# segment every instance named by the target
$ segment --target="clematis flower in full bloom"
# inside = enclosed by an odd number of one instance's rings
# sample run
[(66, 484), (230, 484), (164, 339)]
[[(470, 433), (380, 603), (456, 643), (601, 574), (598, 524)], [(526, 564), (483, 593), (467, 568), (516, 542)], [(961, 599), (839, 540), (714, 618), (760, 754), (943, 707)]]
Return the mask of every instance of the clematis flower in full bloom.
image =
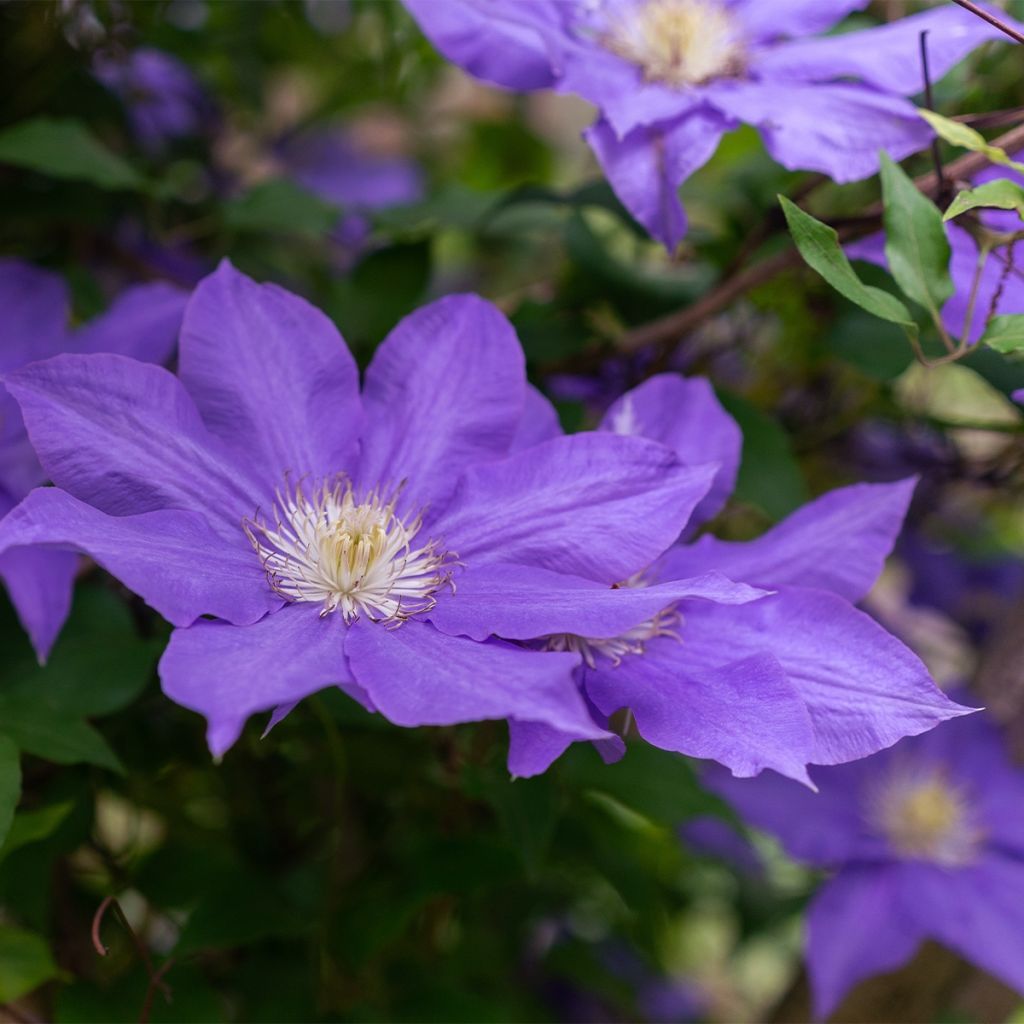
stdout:
[(739, 781), (715, 770), (708, 775), (709, 786), (728, 800), (750, 824), (776, 835), (792, 857), (836, 872), (818, 892), (809, 910), (806, 953), (817, 1018), (826, 1018), (856, 982), (903, 965), (927, 938), (940, 942), (1024, 993), (1024, 962), (1020, 954), (1020, 936), (1024, 927), (1024, 828), (1019, 810), (1024, 796), (1024, 773), (1008, 760), (998, 729), (981, 714), (943, 725), (926, 735), (902, 741), (890, 750), (851, 765), (814, 770), (817, 795), (769, 772), (756, 780)]
[[(187, 294), (162, 282), (128, 287), (105, 314), (74, 330), (69, 328), (70, 304), (67, 289), (60, 275), (17, 260), (0, 260), (0, 306), (5, 312), (0, 336), (0, 373), (5, 374), (34, 361), (65, 352), (116, 352), (157, 363), (165, 362), (173, 351)], [(0, 577), (41, 659), (46, 656), (67, 615), (78, 558), (71, 553), (37, 548), (22, 548), (0, 555)], [(0, 382), (0, 520), (33, 488), (48, 478), (31, 447), (17, 403)]]
[(867, 6), (867, 0), (439, 0), (404, 0), (423, 31), (445, 57), (487, 82), (518, 91), (549, 89), (577, 94), (597, 105), (599, 117), (585, 135), (619, 199), (646, 229), (671, 250), (686, 232), (686, 218), (676, 191), (683, 181), (712, 157), (723, 134), (745, 123), (759, 128), (770, 155), (788, 169), (818, 171), (841, 183), (862, 179), (877, 172), (879, 149), (899, 159), (923, 148), (932, 136), (907, 99), (923, 89), (918, 53), (920, 32), (928, 31), (931, 72), (940, 76), (980, 43), (999, 37), (998, 29), (950, 4), (865, 30), (819, 37), (851, 12)]
[[(649, 617), (634, 619), (626, 631), (579, 633), (562, 618), (557, 629), (542, 628), (542, 615), (557, 587), (542, 568), (495, 566), (480, 574), (472, 567), (459, 576), (458, 600), (445, 597), (431, 615), (440, 629), (482, 639), (490, 633), (539, 647), (580, 653), (577, 681), (600, 723), (623, 707), (631, 712), (639, 735), (657, 747), (723, 763), (738, 775), (754, 775), (767, 767), (807, 783), (807, 764), (834, 764), (860, 758), (966, 711), (939, 692), (919, 658), (854, 605), (874, 583), (899, 531), (913, 487), (913, 480), (894, 484), (859, 485), (836, 490), (802, 508), (764, 535), (746, 543), (725, 543), (711, 536), (667, 545), (656, 558), (617, 578), (615, 594), (656, 593), (686, 580), (716, 575), (769, 592), (755, 601), (729, 604), (686, 597), (657, 607)], [(741, 435), (704, 380), (664, 374), (652, 378), (611, 405), (598, 433), (655, 439), (673, 450), (685, 466), (716, 465), (714, 480), (685, 526), (684, 539), (722, 507), (732, 488), (739, 464)], [(544, 725), (512, 721), (510, 763), (513, 774), (527, 776), (544, 771), (573, 741), (588, 738)], [(531, 418), (535, 438), (558, 434), (557, 419), (538, 410)], [(605, 740), (599, 748), (608, 757), (623, 750)], [(557, 599), (570, 607), (572, 594), (563, 590)]]
[[(402, 321), (375, 353), (361, 393), (356, 363), (329, 319), (301, 299), (272, 285), (258, 285), (226, 263), (197, 287), (185, 311), (177, 375), (118, 355), (66, 355), (32, 365), (3, 379), (20, 407), (39, 458), (55, 487), (34, 490), (0, 525), (0, 553), (34, 545), (87, 553), (177, 627), (159, 666), (168, 696), (207, 717), (209, 746), (219, 755), (236, 740), (249, 714), (277, 708), (277, 718), (305, 695), (333, 684), (399, 725), (449, 724), (490, 718), (540, 724), (591, 739), (609, 738), (604, 726), (594, 721), (574, 681), (579, 651), (529, 649), (500, 638), (480, 619), (481, 641), (441, 629), (433, 618), (444, 604), (470, 605), (461, 582), (518, 573), (538, 587), (533, 617), (543, 632), (618, 633), (686, 596), (727, 602), (753, 600), (763, 592), (716, 574), (625, 593), (610, 586), (650, 562), (677, 536), (716, 475), (714, 465), (684, 466), (672, 450), (652, 440), (601, 432), (532, 443), (537, 428), (520, 345), (509, 323), (494, 307), (474, 296), (445, 297)], [(522, 601), (522, 589), (508, 594), (507, 606)]]

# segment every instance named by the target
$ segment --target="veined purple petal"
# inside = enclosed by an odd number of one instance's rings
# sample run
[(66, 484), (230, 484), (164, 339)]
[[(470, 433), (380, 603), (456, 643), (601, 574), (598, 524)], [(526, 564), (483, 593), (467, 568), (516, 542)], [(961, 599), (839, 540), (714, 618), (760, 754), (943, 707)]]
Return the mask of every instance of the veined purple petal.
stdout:
[(509, 720), (509, 748), (507, 762), (509, 772), (515, 778), (528, 778), (542, 774), (576, 741), (577, 737), (544, 724)]
[(127, 515), (163, 509), (191, 509), (203, 512), (212, 526), (241, 547), (247, 544), (241, 525), (242, 519), (255, 511), (267, 495), (222, 450), (204, 426), (191, 399), (175, 377), (163, 369), (117, 355), (61, 355), (9, 374), (3, 383), (18, 401), (34, 446), (50, 479), (69, 493), (111, 515)]
[(339, 615), (320, 617), (315, 606), (298, 604), (287, 606), (249, 626), (236, 626), (218, 622), (200, 622), (188, 628), (175, 630), (158, 667), (163, 690), (174, 701), (203, 715), (208, 721), (207, 741), (213, 754), (220, 757), (237, 739), (249, 715), (288, 704), (335, 683), (359, 699), (343, 653), (345, 624)]
[(358, 372), (352, 355), (329, 318), (302, 299), (272, 284), (259, 285), (224, 260), (216, 272), (200, 283), (188, 305), (182, 331), (179, 375), (209, 430), (272, 489), (283, 484), (287, 473), (294, 482), (308, 475), (318, 480), (351, 468), (361, 425)]
[(601, 432), (554, 439), (495, 463), (473, 467), (464, 477), (449, 509), (432, 529), (467, 565), (494, 562), (519, 563), (590, 578), (611, 586), (644, 569), (678, 537), (695, 506), (706, 493), (718, 467), (682, 467), (669, 449), (645, 439)]
[(835, 764), (860, 758), (970, 711), (950, 701), (934, 684), (921, 660), (868, 616), (830, 592), (790, 587), (772, 596), (746, 605), (727, 607), (708, 602), (687, 604), (683, 610), (685, 622), (682, 632), (691, 672), (696, 674), (754, 654), (773, 653), (808, 706), (818, 742), (811, 763)]
[(442, 632), (482, 640), (492, 635), (521, 640), (562, 633), (602, 638), (617, 636), (683, 599), (701, 599), (730, 604), (748, 602), (764, 596), (770, 592), (739, 584), (714, 571), (697, 577), (648, 587), (610, 587), (592, 580), (531, 566), (486, 563), (471, 566), (456, 576), (456, 591), (438, 595), (438, 604), (427, 616)]
[(685, 233), (687, 224), (685, 212), (678, 196), (678, 188), (686, 178), (711, 158), (723, 133), (733, 126), (730, 116), (706, 107), (701, 107), (678, 119), (637, 127), (621, 138), (617, 137), (609, 123), (602, 118), (586, 131), (585, 135), (616, 194), (635, 219), (668, 249), (673, 250)]
[(623, 395), (608, 410), (601, 423), (601, 429), (624, 435), (637, 435), (661, 442), (673, 450), (685, 466), (717, 463), (719, 467), (710, 491), (697, 507), (691, 521), (691, 527), (712, 517), (722, 508), (734, 488), (742, 449), (742, 434), (737, 424), (722, 407), (709, 382), (703, 378), (687, 378), (674, 374), (659, 374)]
[(731, 0), (731, 6), (741, 20), (748, 35), (759, 42), (785, 37), (797, 37), (827, 30), (851, 13), (867, 6), (870, 0), (771, 0), (770, 4), (761, 0)]
[(0, 554), (37, 545), (50, 549), (87, 554), (175, 625), (188, 625), (202, 615), (213, 615), (240, 624), (252, 623), (282, 602), (271, 590), (256, 554), (246, 547), (226, 544), (198, 512), (168, 509), (127, 516), (110, 516), (56, 488), (40, 488), (30, 493), (22, 503), (0, 521)]
[(517, 452), (553, 438), (558, 437), (563, 433), (557, 412), (549, 400), (535, 387), (528, 384), (526, 389), (524, 410), (511, 443), (509, 452)]
[(408, 481), (404, 500), (419, 506), (430, 502), (436, 515), (447, 500), (460, 472), (468, 466), (506, 454), (522, 417), (525, 400), (525, 365), (522, 350), (511, 324), (493, 305), (474, 295), (452, 295), (439, 300), (405, 317), (377, 350), (365, 377), (364, 404), (367, 418), (360, 469), (361, 480), (369, 486), (388, 481), (392, 486)]
[(383, 715), (400, 726), (443, 725), (490, 719), (510, 719), (539, 722), (585, 737), (602, 738), (607, 732), (594, 724), (572, 676), (579, 658), (572, 654), (533, 651), (498, 642), (480, 643), (444, 635), (429, 625), (412, 619), (393, 631), (361, 618), (350, 627), (345, 648), (354, 676)]
[(926, 936), (909, 912), (904, 883), (909, 869), (899, 865), (865, 864), (848, 866), (834, 879), (825, 884), (811, 905), (808, 917), (807, 960), (816, 1020), (826, 1020), (855, 984), (871, 976), (893, 970), (909, 960)]
[(0, 308), (4, 311), (3, 344), (0, 348), (0, 372), (5, 372), (29, 362), (49, 357), (61, 351), (65, 340), (70, 306), (66, 285), (60, 275), (36, 266), (14, 259), (0, 259)]
[(145, 362), (167, 363), (175, 349), (188, 296), (184, 291), (161, 281), (128, 288), (118, 296), (108, 310), (73, 333), (67, 343), (67, 350), (83, 353), (105, 352), (129, 356)]
[(621, 708), (631, 708), (639, 732), (651, 745), (695, 757), (717, 760), (739, 776), (753, 776), (768, 767), (810, 785), (805, 766), (814, 754), (815, 734), (804, 702), (777, 660), (769, 654), (756, 655), (698, 674), (689, 670), (686, 643), (678, 644), (664, 638), (650, 642), (643, 654), (627, 655), (617, 666), (603, 660), (585, 675), (587, 694), (603, 714), (610, 715)]
[(765, 587), (797, 586), (828, 590), (854, 603), (864, 597), (879, 575), (899, 533), (916, 481), (907, 480), (892, 484), (863, 484), (837, 489), (799, 509), (762, 536), (752, 541), (729, 543), (707, 535), (691, 545), (674, 547), (657, 565), (657, 579), (684, 578), (714, 569), (734, 578)]
[(849, 83), (724, 82), (708, 89), (709, 101), (725, 115), (759, 127), (771, 157), (790, 170), (819, 171), (841, 184), (869, 177), (879, 171), (878, 151), (884, 150), (896, 161), (926, 147), (933, 133), (909, 101)]
[[(875, 88), (903, 95), (915, 95), (923, 90), (923, 82), (919, 52), (921, 32), (927, 32), (929, 69), (933, 80), (937, 80), (974, 49), (986, 41), (1006, 38), (995, 27), (968, 11), (951, 4), (896, 19), (884, 25), (853, 32), (813, 39), (803, 39), (755, 51), (751, 70), (757, 75), (776, 81), (824, 82), (846, 78), (855, 78)], [(999, 11), (1000, 18), (1010, 24), (1016, 24), (1004, 11)]]

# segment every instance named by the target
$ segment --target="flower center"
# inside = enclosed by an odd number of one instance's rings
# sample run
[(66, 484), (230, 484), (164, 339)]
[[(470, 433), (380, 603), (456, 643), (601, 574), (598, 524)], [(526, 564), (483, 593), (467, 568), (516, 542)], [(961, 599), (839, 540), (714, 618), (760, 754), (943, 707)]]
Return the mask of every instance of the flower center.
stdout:
[(396, 513), (397, 490), (386, 498), (376, 488), (357, 501), (351, 483), (341, 477), (320, 484), (307, 496), (301, 484), (277, 492), (273, 526), (258, 519), (245, 521), (244, 528), (260, 559), (273, 589), (288, 601), (322, 604), (321, 617), (339, 610), (347, 623), (364, 614), (372, 621), (382, 621), (396, 625), (414, 615), (427, 611), (436, 604), (435, 591), (448, 584), (454, 556), (439, 550), (435, 539), (415, 548), (413, 543), (421, 525), (421, 516), (402, 518)]
[(940, 770), (908, 771), (904, 769), (895, 772), (885, 779), (872, 795), (869, 811), (870, 820), (895, 852), (903, 857), (926, 860), (947, 867), (964, 866), (973, 860), (983, 836), (972, 817), (966, 792), (948, 780)]
[(642, 68), (645, 79), (678, 88), (700, 84), (713, 78), (735, 76), (741, 73), (745, 63), (745, 54), (737, 24), (719, 0), (640, 0), (610, 22), (603, 41), (609, 50)]
[[(642, 654), (648, 641), (656, 637), (669, 636), (677, 640), (681, 639), (676, 629), (682, 622), (682, 617), (673, 604), (636, 626), (615, 637), (598, 638), (565, 633), (551, 635), (545, 638), (545, 649), (555, 651), (567, 651), (579, 654), (590, 669), (596, 668), (596, 660), (599, 655), (608, 659), (617, 666), (627, 654)], [(642, 587), (648, 585), (643, 573), (638, 573), (616, 586), (612, 589)]]

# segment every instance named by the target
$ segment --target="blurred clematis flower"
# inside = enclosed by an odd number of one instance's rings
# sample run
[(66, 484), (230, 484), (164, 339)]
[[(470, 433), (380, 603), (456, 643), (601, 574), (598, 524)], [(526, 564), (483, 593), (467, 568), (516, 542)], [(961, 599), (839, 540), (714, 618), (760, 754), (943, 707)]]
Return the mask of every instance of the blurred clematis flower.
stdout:
[[(640, 736), (657, 747), (723, 763), (738, 775), (754, 775), (767, 767), (807, 783), (807, 764), (835, 764), (863, 757), (966, 711), (938, 691), (920, 659), (855, 605), (874, 583), (901, 527), (914, 481), (895, 484), (861, 485), (837, 490), (805, 506), (760, 538), (746, 543), (727, 543), (706, 535), (694, 543), (669, 543), (656, 557), (618, 576), (607, 593), (610, 608), (615, 596), (658, 595), (705, 580), (705, 590), (670, 602), (652, 600), (647, 616), (635, 616), (624, 630), (568, 628), (574, 594), (550, 577), (546, 567), (490, 566), (481, 574), (471, 567), (458, 578), (458, 601), (446, 595), (431, 615), (439, 628), (481, 639), (491, 634), (581, 656), (576, 680), (600, 723), (623, 707), (630, 710)], [(685, 466), (714, 465), (714, 479), (687, 521), (686, 535), (721, 509), (731, 491), (739, 465), (741, 434), (705, 381), (668, 374), (654, 377), (621, 398), (608, 411), (597, 434), (652, 438), (673, 450)], [(510, 766), (514, 775), (527, 776), (543, 772), (579, 736), (547, 725), (511, 721)], [(554, 412), (534, 393), (528, 421), (532, 441), (558, 435)], [(765, 597), (741, 603), (726, 589), (714, 600), (708, 588), (715, 579), (747, 583)], [(622, 746), (605, 740), (599, 748), (607, 757), (622, 753)], [(635, 519), (637, 531), (650, 528), (638, 509)], [(558, 602), (556, 629), (548, 606)]]
[[(494, 307), (473, 295), (443, 298), (402, 321), (375, 353), (361, 393), (356, 363), (330, 320), (303, 300), (273, 285), (258, 285), (225, 263), (194, 292), (184, 315), (177, 374), (118, 355), (63, 355), (7, 375), (5, 385), (18, 402), (45, 472), (57, 486), (34, 490), (0, 525), (0, 553), (38, 544), (88, 554), (177, 627), (159, 666), (165, 693), (207, 717), (209, 747), (219, 755), (236, 740), (249, 714), (276, 708), (278, 718), (303, 696), (333, 684), (399, 725), (449, 724), (490, 718), (532, 723), (594, 740), (610, 736), (592, 717), (573, 678), (582, 656), (578, 650), (534, 650), (498, 638), (497, 622), (529, 598), (534, 632), (614, 635), (683, 598), (749, 602), (763, 592), (716, 574), (618, 593), (610, 585), (649, 563), (673, 541), (711, 485), (716, 466), (683, 466), (670, 448), (648, 439), (598, 432), (528, 444), (538, 423), (528, 410), (523, 352), (509, 323)], [(460, 593), (464, 581), (494, 585), (510, 575), (520, 583), (502, 599), (482, 603)], [(467, 608), (476, 640), (434, 618), (454, 604)]]
[[(143, 284), (125, 290), (106, 313), (73, 331), (69, 326), (70, 300), (61, 276), (18, 260), (0, 260), (0, 306), (5, 312), (0, 349), (0, 374), (5, 375), (27, 364), (65, 352), (86, 353), (106, 352), (119, 353), (155, 363), (167, 362), (173, 352), (187, 294), (164, 283)], [(68, 613), (78, 557), (71, 553), (45, 548), (21, 548), (0, 555), (0, 574), (21, 621), (42, 661), (46, 656)], [(0, 520), (34, 487), (48, 479), (31, 446), (17, 402), (0, 382)]]
[(931, 71), (941, 75), (979, 44), (999, 37), (998, 29), (950, 4), (881, 26), (837, 35), (817, 36), (866, 4), (865, 0), (446, 0), (404, 0), (407, 7), (441, 54), (480, 79), (513, 90), (551, 89), (577, 94), (596, 104), (600, 116), (585, 135), (612, 186), (633, 217), (672, 250), (686, 232), (686, 216), (676, 192), (683, 181), (712, 157), (723, 134), (745, 123), (759, 128), (770, 155), (788, 169), (818, 171), (841, 183), (862, 179), (877, 172), (879, 149), (899, 160), (925, 146), (932, 135), (907, 98), (923, 88), (918, 52), (920, 32), (928, 31)]
[(105, 54), (96, 58), (93, 69), (96, 78), (120, 98), (126, 111), (131, 128), (140, 146), (152, 155), (159, 155), (172, 141), (201, 134), (210, 126), (215, 118), (215, 109), (211, 99), (189, 67), (171, 55), (155, 48), (139, 47), (122, 56)]
[(706, 777), (711, 788), (725, 798), (753, 825), (777, 836), (792, 857), (836, 872), (817, 894), (809, 910), (806, 953), (817, 1018), (826, 1018), (855, 983), (902, 966), (926, 938), (938, 941), (1020, 991), (1024, 991), (1024, 972), (1018, 946), (1024, 890), (1024, 829), (1019, 811), (1024, 795), (1024, 774), (1008, 760), (998, 729), (980, 713), (943, 726), (855, 764), (814, 771), (817, 795), (769, 772), (755, 781), (738, 781), (715, 769)]

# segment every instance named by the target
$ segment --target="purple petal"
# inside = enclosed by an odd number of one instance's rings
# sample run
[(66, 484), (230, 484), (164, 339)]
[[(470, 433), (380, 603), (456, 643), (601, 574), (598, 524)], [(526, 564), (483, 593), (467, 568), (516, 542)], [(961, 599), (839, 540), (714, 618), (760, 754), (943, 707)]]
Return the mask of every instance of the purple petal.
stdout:
[(528, 384), (526, 389), (524, 410), (509, 449), (510, 453), (520, 451), (559, 436), (563, 433), (557, 412), (551, 403), (539, 390)]
[(404, 0), (405, 6), (416, 20), (424, 33), (442, 55), (477, 78), (514, 90), (531, 90), (551, 87), (556, 80), (543, 34), (560, 24), (556, 4), (540, 0), (525, 4), (511, 0), (491, 0), (486, 5), (466, 0), (447, 0), (441, 4), (433, 0)]
[(900, 531), (916, 481), (908, 480), (892, 484), (863, 484), (837, 489), (806, 505), (760, 537), (752, 541), (731, 543), (706, 535), (692, 545), (675, 547), (658, 565), (657, 579), (684, 578), (715, 569), (734, 579), (747, 581), (762, 587), (798, 586), (830, 591), (853, 602), (863, 598), (878, 577)]
[(681, 467), (670, 450), (652, 441), (600, 432), (557, 438), (496, 463), (475, 467), (465, 475), (449, 509), (432, 531), (468, 565), (499, 561), (530, 565), (593, 579), (610, 585), (622, 581), (646, 567), (678, 536), (696, 505), (707, 492), (716, 467)]
[(917, 735), (950, 718), (969, 713), (939, 691), (919, 658), (872, 619), (840, 598), (824, 591), (792, 588), (747, 605), (686, 604), (682, 634), (692, 674), (755, 654), (774, 653), (808, 706), (818, 741), (811, 763), (835, 764), (866, 756), (895, 743), (904, 736)]
[(244, 547), (226, 544), (199, 513), (179, 510), (165, 510), (126, 516), (110, 516), (56, 488), (38, 488), (0, 522), (0, 553), (35, 545), (87, 554), (174, 625), (188, 625), (202, 615), (214, 615), (239, 624), (249, 624), (282, 603), (270, 588), (256, 554)]
[(259, 285), (223, 261), (216, 272), (200, 283), (188, 305), (182, 332), (179, 375), (210, 431), (273, 487), (283, 485), (286, 472), (295, 481), (307, 475), (319, 480), (341, 472), (351, 465), (361, 420), (357, 366), (331, 320), (302, 299), (274, 285)]
[(163, 690), (176, 703), (202, 714), (208, 721), (207, 739), (212, 753), (219, 758), (238, 738), (248, 716), (294, 702), (335, 683), (359, 699), (343, 653), (345, 626), (340, 616), (320, 617), (314, 605), (291, 604), (251, 625), (237, 626), (216, 622), (201, 622), (189, 628), (175, 630), (158, 667)]
[(575, 742), (577, 737), (540, 723), (509, 720), (509, 747), (507, 764), (510, 774), (515, 778), (527, 778), (542, 774)]
[(612, 588), (592, 580), (529, 566), (488, 563), (468, 568), (457, 576), (455, 592), (440, 595), (436, 606), (427, 616), (442, 632), (483, 640), (492, 635), (522, 640), (563, 633), (595, 637), (615, 637), (687, 597), (732, 604), (756, 600), (768, 592), (732, 582), (720, 573), (710, 572), (699, 577), (648, 587)]
[[(804, 39), (756, 51), (752, 63), (752, 73), (776, 81), (826, 82), (846, 78), (856, 78), (877, 89), (912, 96), (923, 90), (924, 85), (920, 62), (920, 34), (926, 31), (929, 68), (933, 81), (937, 80), (979, 45), (993, 39), (1005, 39), (1000, 31), (972, 13), (952, 5), (944, 6), (897, 19), (887, 24), (854, 32), (814, 39)], [(1001, 10), (998, 15), (1010, 24), (1016, 24)]]
[(4, 379), (7, 389), (19, 402), (32, 442), (50, 479), (76, 497), (112, 515), (130, 515), (164, 508), (191, 509), (204, 512), (211, 524), (240, 546), (247, 544), (240, 522), (261, 504), (261, 491), (251, 483), (208, 433), (190, 397), (170, 372), (118, 355), (63, 355), (19, 370)]
[(364, 399), (367, 420), (359, 475), (366, 487), (408, 481), (407, 497), (419, 504), (433, 502), (436, 513), (448, 498), (459, 473), (468, 466), (506, 454), (524, 411), (525, 369), (523, 353), (512, 326), (493, 305), (474, 295), (455, 295), (438, 300), (403, 319), (377, 350), (366, 375)]
[(712, 517), (722, 508), (734, 488), (742, 447), (742, 433), (734, 420), (723, 409), (709, 382), (703, 378), (687, 379), (675, 374), (659, 374), (628, 392), (611, 406), (602, 421), (600, 428), (624, 435), (637, 435), (661, 442), (674, 450), (684, 465), (717, 463), (719, 468), (710, 491), (694, 512), (690, 527)]
[(733, 82), (707, 90), (715, 106), (728, 116), (759, 127), (771, 157), (790, 170), (820, 171), (841, 184), (862, 179), (878, 172), (880, 149), (897, 161), (925, 147), (933, 134), (910, 102), (853, 84)]
[[(69, 613), (74, 580), (80, 560), (72, 553), (34, 548), (19, 548), (0, 553), (0, 577), (5, 585), (20, 622), (27, 633), (41, 663), (45, 663), (47, 656)], [(4, 492), (0, 490), (0, 524), (15, 504)]]
[(926, 936), (913, 921), (907, 907), (902, 883), (906, 870), (896, 865), (867, 865), (848, 866), (823, 887), (811, 905), (808, 916), (807, 963), (812, 989), (815, 1018), (821, 1021), (831, 1015), (847, 992), (858, 982), (874, 975), (894, 970), (909, 959)]
[(142, 361), (163, 364), (169, 360), (175, 349), (188, 296), (185, 291), (164, 283), (156, 282), (130, 288), (121, 293), (108, 310), (74, 333), (68, 344), (68, 350), (85, 353), (108, 352), (132, 357)]
[(606, 120), (600, 120), (584, 133), (616, 194), (635, 219), (671, 252), (686, 233), (686, 215), (678, 196), (678, 188), (686, 178), (711, 158), (723, 133), (731, 127), (730, 119), (703, 106), (680, 119), (635, 128), (620, 139)]
[(664, 640), (650, 643), (642, 655), (627, 655), (617, 667), (603, 661), (596, 670), (586, 672), (587, 694), (602, 713), (609, 715), (626, 706), (632, 710), (639, 733), (650, 743), (660, 748), (721, 762), (738, 776), (753, 776), (767, 767), (810, 785), (805, 766), (813, 754), (815, 742), (814, 731), (805, 704), (774, 656), (759, 655), (699, 674), (689, 671), (685, 645)]
[(0, 348), (0, 372), (8, 371), (29, 362), (48, 357), (62, 351), (66, 337), (70, 303), (65, 283), (58, 274), (14, 259), (1, 259), (0, 264), (0, 307), (4, 316), (3, 344)]
[(361, 619), (352, 624), (345, 644), (353, 673), (383, 715), (391, 721), (403, 726), (436, 725), (505, 718), (544, 723), (578, 735), (600, 738), (607, 734), (593, 722), (572, 676), (579, 659), (571, 654), (532, 651), (497, 642), (479, 643), (442, 634), (429, 625), (411, 619), (395, 630)]
[(851, 13), (867, 6), (870, 0), (771, 0), (770, 4), (761, 0), (733, 0), (732, 7), (742, 21), (744, 28), (750, 37), (760, 41), (789, 36), (794, 37), (814, 34), (827, 30)]

